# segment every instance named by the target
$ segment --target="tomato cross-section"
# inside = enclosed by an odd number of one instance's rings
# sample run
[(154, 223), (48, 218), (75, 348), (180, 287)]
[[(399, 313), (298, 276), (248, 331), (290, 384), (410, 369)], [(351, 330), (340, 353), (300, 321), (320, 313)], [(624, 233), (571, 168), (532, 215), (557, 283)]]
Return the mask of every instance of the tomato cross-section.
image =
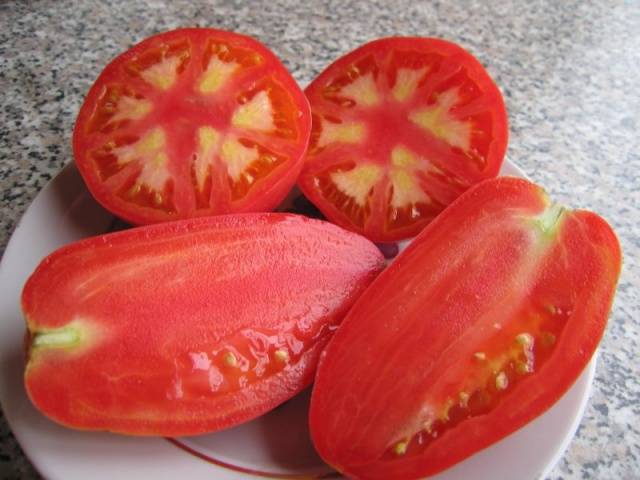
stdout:
[(271, 210), (282, 200), (296, 181), (310, 134), (311, 120), (308, 102), (294, 80), (273, 53), (256, 40), (234, 33), (210, 29), (182, 29), (161, 34), (147, 39), (116, 58), (102, 72), (90, 90), (78, 116), (73, 141), (76, 163), (92, 194), (106, 209), (135, 224), (145, 224), (192, 217), (226, 213)]
[(474, 57), (457, 45), (442, 40), (423, 38), (386, 38), (369, 43), (339, 59), (318, 76), (305, 91), (311, 105), (313, 122), (310, 145), (299, 183), (304, 193), (332, 221), (376, 241), (391, 241), (415, 236), (442, 210), (469, 187), (480, 181), (497, 175), (505, 155), (508, 133), (506, 109), (499, 90), (483, 67)]

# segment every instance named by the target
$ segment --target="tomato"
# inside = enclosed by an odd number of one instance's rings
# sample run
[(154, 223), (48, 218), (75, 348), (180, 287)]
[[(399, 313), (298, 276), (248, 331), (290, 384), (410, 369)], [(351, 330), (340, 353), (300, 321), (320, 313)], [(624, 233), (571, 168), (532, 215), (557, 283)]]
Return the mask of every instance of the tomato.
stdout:
[(388, 242), (415, 236), (440, 212), (469, 187), (480, 181), (497, 175), (503, 162), (508, 136), (507, 115), (500, 91), (480, 63), (470, 54), (457, 45), (438, 39), (397, 37), (373, 41), (340, 58), (320, 74), (308, 87), (305, 92), (311, 104), (313, 123), (309, 148), (299, 183), (303, 192), (332, 222), (379, 242)]
[(191, 435), (229, 427), (261, 415), (301, 391), (312, 380), (320, 352), (355, 299), (381, 269), (384, 261), (377, 248), (365, 239), (325, 222), (294, 215), (273, 213), (220, 216), (147, 226), (92, 238), (64, 247), (44, 259), (25, 285), (21, 302), (28, 329), (25, 380), (27, 392), (34, 405), (50, 418), (69, 427), (141, 435)]
[(540, 187), (519, 178), (502, 178), (485, 181), (464, 194), (429, 225), (368, 288), (352, 308), (325, 351), (319, 365), (311, 401), (310, 422), (313, 441), (320, 455), (338, 470), (356, 479), (411, 479), (436, 474), (506, 436), (544, 412), (566, 392), (590, 360), (603, 334), (621, 267), (621, 251), (615, 234), (604, 220), (591, 212), (565, 209), (551, 202)]
[(297, 180), (309, 138), (311, 123), (308, 102), (292, 77), (272, 52), (252, 38), (226, 31), (196, 28), (175, 30), (148, 38), (117, 57), (104, 69), (90, 90), (80, 110), (74, 131), (73, 144), (76, 163), (91, 193), (109, 211), (134, 224), (146, 224), (216, 214), (270, 210), (277, 206)]

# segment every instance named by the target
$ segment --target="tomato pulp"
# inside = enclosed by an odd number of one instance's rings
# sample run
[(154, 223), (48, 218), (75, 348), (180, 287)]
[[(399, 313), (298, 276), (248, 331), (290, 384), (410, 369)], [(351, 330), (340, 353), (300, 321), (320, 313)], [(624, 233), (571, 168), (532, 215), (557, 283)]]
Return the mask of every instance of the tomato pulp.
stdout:
[(311, 123), (309, 105), (302, 91), (275, 55), (256, 40), (235, 33), (211, 29), (180, 29), (150, 37), (114, 59), (102, 72), (90, 90), (79, 112), (73, 138), (73, 146), (76, 163), (91, 193), (108, 210), (134, 224), (144, 224), (216, 214), (270, 210), (277, 206), (295, 183), (302, 165), (302, 158), (308, 143)]
[(360, 297), (323, 353), (318, 369), (311, 402), (310, 421), (312, 437), (317, 450), (328, 463), (355, 479), (414, 479), (438, 473), (517, 430), (549, 408), (569, 389), (591, 358), (603, 334), (621, 266), (621, 252), (615, 234), (604, 220), (591, 212), (565, 209), (551, 202), (542, 189), (525, 180), (507, 177), (485, 181), (467, 192), (436, 218)]
[(195, 219), (138, 228), (84, 240), (58, 250), (43, 260), (23, 289), (22, 306), (28, 328), (25, 381), (28, 394), (37, 408), (54, 420), (69, 427), (142, 435), (174, 436), (196, 434), (225, 428), (257, 417), (301, 391), (312, 379), (320, 352), (352, 303), (384, 265), (378, 249), (366, 239), (325, 222), (287, 214), (246, 214)]
[(499, 90), (481, 64), (470, 54), (457, 45), (439, 39), (398, 37), (377, 40), (365, 45), (337, 60), (318, 76), (305, 91), (311, 105), (313, 122), (310, 144), (299, 184), (305, 195), (333, 222), (380, 242), (392, 241), (415, 236), (441, 211), (471, 185), (498, 174), (506, 150), (508, 134), (506, 109)]

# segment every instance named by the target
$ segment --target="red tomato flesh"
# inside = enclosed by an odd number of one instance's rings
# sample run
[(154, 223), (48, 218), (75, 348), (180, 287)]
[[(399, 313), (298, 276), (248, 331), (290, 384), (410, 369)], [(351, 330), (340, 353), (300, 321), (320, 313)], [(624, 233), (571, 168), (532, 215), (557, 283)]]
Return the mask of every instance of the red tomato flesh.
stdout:
[(24, 378), (28, 394), (37, 408), (55, 421), (73, 428), (110, 431), (129, 434), (174, 436), (196, 434), (226, 428), (257, 417), (298, 393), (311, 382), (320, 352), (355, 299), (382, 268), (383, 260), (377, 248), (365, 239), (325, 222), (287, 214), (249, 214), (196, 219), (139, 228), (84, 240), (58, 250), (42, 261), (23, 289), (22, 306), (28, 328), (28, 361)]
[(470, 54), (457, 45), (438, 39), (397, 37), (373, 41), (340, 58), (319, 75), (305, 90), (311, 105), (313, 120), (311, 139), (299, 185), (307, 197), (334, 223), (380, 242), (392, 241), (415, 236), (441, 211), (471, 185), (498, 174), (505, 154), (508, 136), (507, 115), (500, 91), (480, 63)]
[(280, 203), (296, 181), (308, 141), (311, 123), (308, 102), (297, 84), (274, 54), (254, 39), (235, 33), (211, 29), (180, 29), (150, 37), (114, 59), (102, 72), (90, 90), (80, 110), (74, 131), (73, 144), (76, 163), (92, 194), (108, 210), (134, 224), (144, 224), (216, 214), (271, 210)]
[(544, 412), (566, 392), (590, 360), (604, 332), (621, 266), (621, 252), (615, 234), (604, 220), (591, 212), (565, 209), (551, 202), (541, 188), (522, 179), (500, 178), (481, 183), (464, 194), (428, 226), (369, 287), (352, 308), (320, 360), (312, 397), (310, 416), (311, 433), (318, 452), (329, 464), (353, 478), (377, 479), (413, 479), (435, 474), (510, 434)]

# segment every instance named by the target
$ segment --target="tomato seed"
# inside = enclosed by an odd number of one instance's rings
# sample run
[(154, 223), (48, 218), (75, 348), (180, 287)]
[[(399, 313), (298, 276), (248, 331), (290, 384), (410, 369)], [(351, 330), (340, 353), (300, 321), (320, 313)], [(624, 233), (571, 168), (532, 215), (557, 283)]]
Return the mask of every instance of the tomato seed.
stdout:
[(475, 352), (474, 354), (474, 358), (477, 360), (482, 361), (486, 360), (486, 354), (483, 352)]
[(284, 363), (288, 363), (290, 358), (289, 354), (286, 350), (282, 349), (277, 349), (274, 353), (275, 358), (279, 361)]
[(516, 336), (516, 340), (518, 344), (525, 346), (529, 346), (533, 344), (534, 342), (533, 336), (531, 334), (524, 332), (526, 333), (521, 333)]
[(499, 390), (503, 390), (507, 388), (509, 383), (509, 381), (507, 376), (502, 370), (496, 377), (495, 382), (496, 388)]
[(224, 355), (223, 360), (225, 364), (226, 365), (230, 367), (234, 367), (234, 368), (238, 366), (238, 361), (234, 353), (230, 352), (226, 352)]
[(394, 454), (398, 456), (404, 455), (407, 451), (408, 443), (407, 441), (400, 441), (394, 445), (393, 450)]

